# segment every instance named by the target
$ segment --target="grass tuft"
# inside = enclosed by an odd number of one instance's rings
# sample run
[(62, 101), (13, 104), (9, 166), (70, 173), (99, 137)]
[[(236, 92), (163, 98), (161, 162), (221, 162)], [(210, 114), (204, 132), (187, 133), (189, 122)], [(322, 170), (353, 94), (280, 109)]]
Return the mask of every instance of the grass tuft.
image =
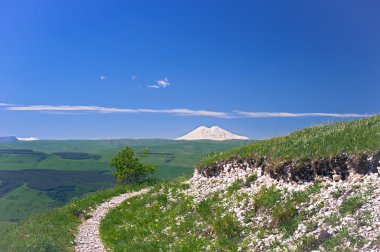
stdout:
[(356, 195), (356, 196), (347, 197), (343, 202), (341, 206), (340, 207), (340, 213), (345, 215), (348, 214), (352, 214), (354, 213), (363, 206), (366, 202), (366, 200), (364, 196), (360, 195)]

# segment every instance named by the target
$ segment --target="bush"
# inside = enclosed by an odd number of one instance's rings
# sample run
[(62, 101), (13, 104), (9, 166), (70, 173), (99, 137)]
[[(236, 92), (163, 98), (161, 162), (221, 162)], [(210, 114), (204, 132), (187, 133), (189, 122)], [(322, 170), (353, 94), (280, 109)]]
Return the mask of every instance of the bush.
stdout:
[(227, 244), (240, 238), (242, 230), (242, 229), (239, 224), (234, 218), (231, 214), (226, 214), (226, 215), (216, 220), (213, 226), (214, 231), (220, 243), (226, 246)]
[(136, 157), (135, 152), (132, 148), (128, 147), (124, 147), (111, 161), (111, 166), (117, 170), (113, 174), (115, 178), (117, 184), (124, 184), (133, 183), (141, 180), (149, 174), (153, 173), (157, 169), (153, 166), (145, 163), (141, 163), (138, 157)]

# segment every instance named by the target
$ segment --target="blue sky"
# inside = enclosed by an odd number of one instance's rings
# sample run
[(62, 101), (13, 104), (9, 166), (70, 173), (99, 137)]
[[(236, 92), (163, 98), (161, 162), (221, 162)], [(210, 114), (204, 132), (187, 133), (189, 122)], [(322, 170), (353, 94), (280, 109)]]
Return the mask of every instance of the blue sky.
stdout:
[(303, 127), (338, 120), (351, 120), (367, 114), (379, 113), (380, 77), (380, 22), (379, 1), (128, 1), (0, 1), (0, 109), (0, 135), (33, 136), (49, 139), (126, 138), (175, 138), (201, 125), (218, 125), (235, 133), (259, 139), (284, 134)]

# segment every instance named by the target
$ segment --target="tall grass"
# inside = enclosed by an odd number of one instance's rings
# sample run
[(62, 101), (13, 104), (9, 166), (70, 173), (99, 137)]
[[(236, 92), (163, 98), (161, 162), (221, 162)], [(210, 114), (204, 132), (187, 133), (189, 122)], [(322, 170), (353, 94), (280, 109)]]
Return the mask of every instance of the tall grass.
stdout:
[(380, 150), (380, 115), (366, 118), (349, 122), (338, 122), (325, 125), (309, 127), (282, 137), (276, 137), (268, 140), (257, 142), (241, 147), (236, 148), (226, 152), (214, 153), (208, 156), (198, 164), (198, 167), (204, 167), (223, 160), (227, 160), (235, 156), (243, 158), (254, 157), (260, 157), (265, 156), (273, 160), (286, 160), (305, 157), (314, 158), (334, 156), (343, 153), (353, 153), (374, 152)]

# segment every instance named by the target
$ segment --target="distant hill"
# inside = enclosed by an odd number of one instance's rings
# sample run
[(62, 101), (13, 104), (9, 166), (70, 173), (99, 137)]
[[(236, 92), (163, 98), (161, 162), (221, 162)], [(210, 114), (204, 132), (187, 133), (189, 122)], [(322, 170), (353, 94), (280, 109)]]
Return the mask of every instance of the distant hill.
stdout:
[(177, 140), (214, 140), (218, 141), (233, 140), (248, 140), (248, 138), (244, 136), (237, 135), (223, 129), (217, 126), (214, 126), (210, 128), (204, 127), (206, 126), (201, 126), (193, 131), (181, 137), (176, 139)]
[(19, 140), (14, 136), (3, 136), (5, 137), (0, 137), (0, 142), (14, 142)]

